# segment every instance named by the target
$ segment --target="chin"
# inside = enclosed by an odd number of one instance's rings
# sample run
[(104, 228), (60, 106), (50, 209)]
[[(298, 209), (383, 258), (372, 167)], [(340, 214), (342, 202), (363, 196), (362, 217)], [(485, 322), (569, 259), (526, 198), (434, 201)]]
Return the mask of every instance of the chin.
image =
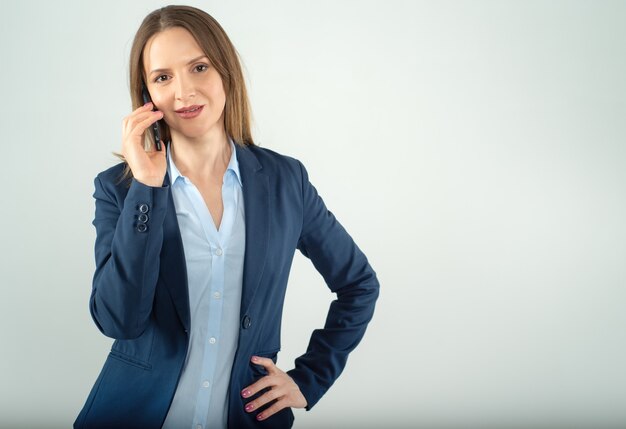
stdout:
[(181, 134), (188, 138), (192, 139), (196, 139), (206, 135), (210, 132), (211, 129), (206, 127), (186, 127), (175, 130), (176, 132)]

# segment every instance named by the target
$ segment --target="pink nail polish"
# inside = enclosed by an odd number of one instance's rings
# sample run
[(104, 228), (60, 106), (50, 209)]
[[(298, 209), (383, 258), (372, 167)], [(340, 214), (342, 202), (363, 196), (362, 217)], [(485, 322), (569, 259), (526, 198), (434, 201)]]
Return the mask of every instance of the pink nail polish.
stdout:
[(256, 418), (258, 419), (256, 420), (260, 420), (264, 419), (264, 415), (262, 414), (258, 414)]
[(250, 395), (250, 391), (248, 390), (243, 390), (242, 392), (242, 396), (245, 397), (251, 396)]
[(252, 404), (248, 404), (247, 406), (246, 404), (245, 410), (249, 412), (250, 411), (254, 409), (254, 405)]
[(258, 357), (254, 356), (253, 355), (252, 360), (253, 362), (257, 362), (258, 361)]

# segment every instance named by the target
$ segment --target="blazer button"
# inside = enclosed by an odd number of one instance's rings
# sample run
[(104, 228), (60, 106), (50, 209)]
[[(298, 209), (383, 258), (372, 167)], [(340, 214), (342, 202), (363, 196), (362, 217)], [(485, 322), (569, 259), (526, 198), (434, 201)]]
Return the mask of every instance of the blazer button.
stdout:
[(147, 231), (147, 225), (143, 223), (141, 223), (137, 225), (137, 229), (139, 232), (143, 232)]
[(138, 221), (141, 223), (145, 223), (147, 222), (149, 218), (147, 214), (143, 213), (138, 216)]
[(248, 329), (251, 325), (251, 320), (249, 316), (247, 315), (245, 315), (242, 321), (242, 325), (243, 329)]
[(149, 206), (147, 204), (143, 203), (139, 206), (139, 211), (142, 213), (147, 213), (149, 210)]

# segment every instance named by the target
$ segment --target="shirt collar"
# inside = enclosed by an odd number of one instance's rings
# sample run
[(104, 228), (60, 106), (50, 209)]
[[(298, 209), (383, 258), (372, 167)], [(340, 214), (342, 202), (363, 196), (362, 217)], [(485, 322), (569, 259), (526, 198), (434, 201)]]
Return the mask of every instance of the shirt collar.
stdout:
[[(240, 175), (239, 164), (237, 158), (235, 145), (230, 137), (228, 138), (231, 149), (231, 155), (229, 163), (225, 174), (228, 174), (229, 169), (235, 176), (240, 186), (242, 186), (241, 176)], [(167, 143), (166, 148), (168, 171), (172, 186), (179, 178), (184, 181), (186, 177), (182, 175), (176, 166), (171, 157), (170, 142)]]

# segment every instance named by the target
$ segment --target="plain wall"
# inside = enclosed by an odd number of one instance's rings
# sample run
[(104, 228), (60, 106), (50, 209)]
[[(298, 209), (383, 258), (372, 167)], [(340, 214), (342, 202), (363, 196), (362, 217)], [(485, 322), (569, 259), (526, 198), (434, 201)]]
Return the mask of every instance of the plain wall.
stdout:
[[(326, 203), (366, 253), (381, 282), (381, 296), (370, 328), (335, 385), (310, 412), (296, 410), (296, 428), (626, 427), (626, 122), (626, 2), (622, 1), (279, 1), (192, 1), (221, 22), (242, 56), (254, 115), (254, 136), (260, 145), (300, 159)], [(75, 1), (7, 1), (0, 12), (2, 192), (0, 240), (0, 313), (1, 353), (0, 427), (70, 427), (83, 404), (113, 342), (98, 332), (87, 311), (94, 265), (93, 177), (118, 161), (110, 153), (121, 149), (121, 121), (130, 111), (127, 61), (132, 38), (145, 14), (168, 3), (157, 1)], [(311, 330), (322, 326), (332, 296), (310, 262), (297, 252), (290, 278), (278, 366), (287, 371), (305, 350)]]

